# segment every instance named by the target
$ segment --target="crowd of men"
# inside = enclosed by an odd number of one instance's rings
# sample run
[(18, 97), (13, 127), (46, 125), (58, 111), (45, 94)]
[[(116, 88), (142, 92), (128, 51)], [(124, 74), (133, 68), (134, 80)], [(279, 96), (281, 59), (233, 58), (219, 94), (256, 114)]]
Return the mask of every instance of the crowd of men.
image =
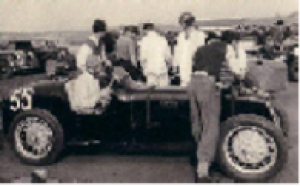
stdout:
[[(197, 146), (197, 160), (198, 160), (196, 181), (203, 182), (208, 182), (211, 180), (209, 176), (209, 168), (214, 159), (216, 149), (219, 136), (220, 100), (220, 88), (227, 86), (236, 78), (243, 79), (246, 71), (246, 55), (244, 50), (240, 47), (238, 35), (230, 31), (224, 32), (221, 37), (213, 36), (207, 37), (205, 33), (198, 30), (195, 25), (196, 19), (190, 12), (184, 12), (179, 18), (179, 24), (182, 28), (176, 39), (176, 45), (170, 46), (165, 36), (157, 32), (153, 23), (144, 23), (142, 33), (138, 33), (133, 27), (125, 27), (123, 32), (116, 42), (116, 57), (110, 60), (106, 52), (106, 46), (103, 38), (106, 33), (106, 22), (102, 20), (95, 20), (93, 27), (93, 34), (81, 47), (77, 55), (77, 66), (80, 71), (79, 75), (75, 78), (67, 83), (66, 88), (71, 106), (74, 111), (81, 113), (93, 113), (100, 101), (102, 107), (110, 102), (110, 88), (112, 80), (117, 80), (121, 83), (125, 78), (129, 86), (135, 85), (143, 87), (166, 87), (170, 85), (171, 79), (170, 74), (178, 74), (179, 80), (179, 86), (186, 88), (190, 99), (192, 128), (191, 132), (195, 139)], [(115, 72), (118, 66), (122, 68), (125, 75), (121, 76)]]
[(239, 25), (236, 27), (236, 31), (239, 32), (242, 37), (255, 37), (256, 43), (260, 48), (259, 52), (264, 58), (273, 60), (277, 56), (282, 54), (292, 46), (298, 43), (298, 25), (299, 24), (295, 23), (288, 25), (283, 20), (279, 19), (271, 26), (257, 25), (247, 26), (243, 25)]

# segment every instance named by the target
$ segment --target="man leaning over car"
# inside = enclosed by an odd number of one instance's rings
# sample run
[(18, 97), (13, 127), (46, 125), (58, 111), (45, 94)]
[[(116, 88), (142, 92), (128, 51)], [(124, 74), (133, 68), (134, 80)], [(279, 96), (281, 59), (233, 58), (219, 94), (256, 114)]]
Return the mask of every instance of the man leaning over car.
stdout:
[(222, 34), (221, 41), (216, 39), (210, 40), (206, 46), (200, 47), (197, 50), (194, 56), (193, 65), (193, 74), (190, 82), (188, 86), (188, 90), (190, 98), (192, 130), (192, 133), (197, 144), (197, 171), (196, 182), (213, 182), (213, 180), (209, 174), (209, 168), (214, 160), (219, 138), (220, 105), (220, 88), (230, 86), (235, 77), (242, 78), (244, 77), (246, 69), (246, 60), (244, 51), (236, 45), (236, 34), (229, 31), (227, 31)]

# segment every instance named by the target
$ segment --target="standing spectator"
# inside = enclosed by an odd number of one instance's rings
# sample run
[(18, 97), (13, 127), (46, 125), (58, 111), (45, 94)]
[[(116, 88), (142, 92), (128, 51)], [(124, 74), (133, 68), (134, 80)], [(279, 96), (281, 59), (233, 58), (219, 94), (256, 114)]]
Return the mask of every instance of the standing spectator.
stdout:
[(195, 18), (191, 13), (187, 12), (185, 12), (180, 16), (179, 21), (180, 25), (183, 27), (184, 31), (182, 31), (179, 35), (177, 39), (177, 44), (175, 48), (174, 59), (174, 64), (175, 72), (179, 70), (180, 80), (180, 85), (183, 86), (187, 86), (191, 78), (192, 70), (192, 62), (194, 54), (196, 51), (198, 47), (206, 45), (205, 44), (205, 34), (202, 32), (197, 30), (195, 26)]
[(214, 40), (209, 40), (207, 45), (198, 48), (195, 54), (193, 69), (194, 73), (189, 84), (188, 89), (190, 100), (191, 111), (192, 133), (193, 136), (197, 145), (197, 175), (196, 182), (213, 182), (209, 174), (209, 168), (214, 160), (219, 138), (220, 106), (220, 90), (216, 88), (216, 84), (221, 87), (225, 86), (227, 87), (234, 79), (234, 77), (243, 78), (245, 74), (246, 63), (243, 59), (237, 58), (238, 53), (242, 53), (235, 50), (235, 41), (236, 37), (234, 33), (230, 32), (224, 32), (221, 37), (222, 41), (221, 42), (212, 38)]
[(137, 78), (137, 80), (144, 82), (146, 82), (146, 78), (145, 77), (142, 73), (142, 69), (141, 64), (139, 58), (140, 60), (139, 47), (138, 42), (142, 39), (140, 30), (138, 26), (132, 26), (131, 28), (132, 34), (132, 38), (134, 42), (134, 47), (136, 54), (136, 60), (137, 60), (136, 62), (135, 71)]
[(275, 22), (274, 34), (273, 32), (274, 44), (274, 48), (277, 50), (281, 50), (281, 48), (284, 38), (284, 21), (282, 20), (277, 20), (276, 24)]
[(168, 65), (171, 61), (171, 54), (170, 49), (167, 43), (167, 40), (154, 30), (154, 24), (150, 23), (145, 23), (143, 28), (145, 35), (139, 43), (140, 49), (140, 59), (144, 74), (146, 77), (147, 85), (152, 86), (166, 86), (169, 84), (168, 73)]
[(138, 67), (137, 60), (137, 46), (135, 38), (134, 39), (135, 34), (130, 26), (125, 26), (123, 35), (121, 35), (117, 41), (116, 47), (117, 57), (118, 62), (117, 65), (121, 66), (129, 73), (133, 80), (138, 80), (139, 78), (139, 74), (137, 68)]
[(172, 56), (174, 53), (174, 49), (177, 43), (176, 38), (177, 37), (176, 32), (168, 31), (166, 35), (166, 39), (167, 37), (168, 44), (171, 49)]

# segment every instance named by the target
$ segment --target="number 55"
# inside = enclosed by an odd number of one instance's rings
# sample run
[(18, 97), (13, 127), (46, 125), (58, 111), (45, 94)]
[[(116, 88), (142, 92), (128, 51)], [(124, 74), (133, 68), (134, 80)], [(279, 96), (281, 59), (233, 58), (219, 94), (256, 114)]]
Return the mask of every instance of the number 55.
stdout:
[(11, 105), (10, 109), (14, 111), (16, 111), (20, 109), (25, 110), (30, 110), (32, 107), (32, 95), (33, 91), (30, 89), (23, 89), (21, 90), (15, 91), (13, 95), (10, 97), (10, 101), (12, 105)]

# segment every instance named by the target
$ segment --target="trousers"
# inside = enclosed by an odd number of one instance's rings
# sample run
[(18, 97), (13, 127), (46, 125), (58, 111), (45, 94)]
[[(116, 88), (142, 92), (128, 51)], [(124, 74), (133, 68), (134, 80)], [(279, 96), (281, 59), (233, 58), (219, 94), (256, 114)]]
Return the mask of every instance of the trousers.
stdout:
[(220, 95), (220, 90), (216, 88), (214, 80), (208, 76), (199, 74), (200, 75), (192, 75), (191, 80), (188, 86), (188, 92), (190, 100), (191, 117), (192, 127), (192, 134), (194, 138), (197, 145), (196, 153), (198, 162), (205, 162), (210, 163), (214, 160), (219, 138), (219, 134), (220, 110), (220, 104), (221, 100)]

